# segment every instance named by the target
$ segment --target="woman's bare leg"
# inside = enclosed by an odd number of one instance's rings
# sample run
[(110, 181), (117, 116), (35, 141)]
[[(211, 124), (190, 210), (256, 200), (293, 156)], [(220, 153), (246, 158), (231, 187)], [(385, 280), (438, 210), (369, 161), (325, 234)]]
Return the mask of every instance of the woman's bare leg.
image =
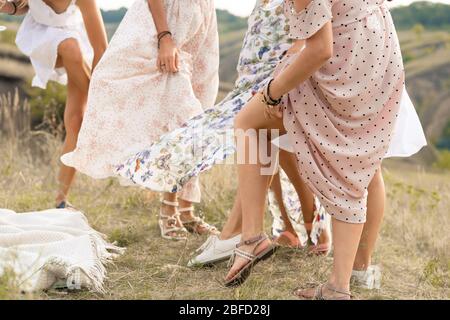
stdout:
[(284, 225), (285, 231), (287, 231), (295, 235), (297, 233), (296, 232), (292, 224), (290, 219), (283, 201), (283, 196), (281, 183), (280, 178), (280, 174), (278, 173), (274, 175), (270, 188), (273, 192), (279, 208)]
[(221, 240), (225, 240), (230, 239), (236, 236), (242, 232), (242, 212), (239, 189), (238, 188), (236, 195), (234, 204), (226, 223), (223, 227), (219, 237)]
[[(251, 145), (259, 145), (258, 133), (255, 130), (255, 135), (247, 134), (252, 129), (276, 128), (283, 131), (281, 119), (266, 119), (263, 106), (258, 98), (253, 98), (243, 109), (238, 115), (235, 120), (235, 128), (237, 140), (237, 148), (238, 160), (243, 161), (237, 165), (238, 171), (239, 195), (241, 200), (242, 214), (242, 240), (247, 240), (259, 235), (263, 232), (263, 223), (268, 189), (272, 179), (271, 175), (263, 175), (261, 171), (263, 167), (259, 156), (251, 155), (250, 151), (254, 152), (260, 150), (251, 150)], [(225, 280), (230, 280), (248, 262), (247, 260), (237, 256)], [(244, 245), (240, 247), (241, 250), (252, 253), (256, 248), (256, 244)], [(257, 162), (253, 165), (250, 161), (251, 158)]]
[(289, 178), (295, 189), (299, 197), (301, 203), (302, 209), (303, 218), (306, 223), (311, 223), (314, 218), (314, 195), (304, 183), (300, 176), (296, 158), (294, 154), (286, 151), (280, 150), (280, 164), (283, 169)]
[(350, 291), (350, 279), (357, 250), (364, 224), (352, 224), (340, 221), (334, 218), (332, 219), (333, 239), (333, 267), (331, 275), (329, 278), (329, 284), (336, 289), (343, 291)]
[[(283, 169), (289, 178), (295, 189), (297, 193), (300, 200), (302, 211), (303, 218), (305, 223), (312, 223), (314, 219), (314, 195), (303, 181), (300, 175), (297, 163), (297, 160), (294, 154), (283, 150), (280, 150), (280, 164)], [(330, 242), (330, 235), (328, 230), (324, 230), (320, 235), (318, 240), (318, 244), (324, 244)]]
[[(58, 48), (58, 60), (57, 65), (64, 67), (68, 75), (67, 98), (64, 116), (64, 120), (66, 135), (63, 147), (63, 154), (73, 151), (75, 149), (83, 117), (86, 107), (89, 83), (90, 79), (90, 72), (83, 59), (82, 53), (77, 41), (74, 39), (69, 39), (62, 42)], [(58, 194), (56, 198), (57, 205), (63, 201), (66, 200), (69, 190), (73, 182), (76, 170), (74, 168), (61, 165), (58, 178), (59, 186)]]
[(368, 189), (367, 212), (367, 219), (362, 232), (361, 238), (355, 260), (353, 266), (353, 270), (366, 270), (370, 266), (372, 257), (382, 221), (383, 219), (385, 207), (385, 188), (382, 173), (380, 168), (369, 185)]

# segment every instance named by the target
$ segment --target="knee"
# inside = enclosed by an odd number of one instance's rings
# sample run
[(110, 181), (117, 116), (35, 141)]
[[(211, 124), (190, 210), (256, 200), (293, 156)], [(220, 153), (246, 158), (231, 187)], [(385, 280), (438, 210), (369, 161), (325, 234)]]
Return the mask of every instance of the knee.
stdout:
[(58, 53), (61, 57), (64, 63), (78, 64), (82, 64), (83, 62), (83, 57), (82, 53), (81, 48), (78, 41), (72, 37), (61, 42), (58, 47)]

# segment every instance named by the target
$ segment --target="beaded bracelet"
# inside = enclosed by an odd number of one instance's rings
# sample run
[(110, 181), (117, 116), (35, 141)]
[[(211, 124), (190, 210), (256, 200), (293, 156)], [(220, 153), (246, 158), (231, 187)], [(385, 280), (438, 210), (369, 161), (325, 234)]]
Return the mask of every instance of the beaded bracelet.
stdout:
[(282, 97), (278, 98), (280, 99), (274, 100), (270, 95), (270, 86), (274, 79), (271, 79), (262, 91), (263, 99), (263, 103), (265, 103), (270, 109), (280, 104), (282, 100)]

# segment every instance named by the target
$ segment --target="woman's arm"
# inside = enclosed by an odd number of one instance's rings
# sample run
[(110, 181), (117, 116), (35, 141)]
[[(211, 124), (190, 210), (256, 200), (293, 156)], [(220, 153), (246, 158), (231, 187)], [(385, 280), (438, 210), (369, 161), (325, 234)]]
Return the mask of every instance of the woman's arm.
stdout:
[(4, 0), (0, 0), (0, 13), (5, 13), (11, 15), (23, 15), (27, 13), (28, 11), (28, 1), (24, 0), (14, 0), (10, 1)]
[(102, 16), (100, 11), (95, 0), (78, 0), (77, 4), (82, 14), (89, 40), (94, 51), (94, 57), (93, 64), (92, 68), (94, 69), (100, 60), (104, 53), (108, 45), (106, 32)]
[[(270, 87), (270, 91), (272, 98), (277, 99), (290, 91), (309, 78), (329, 60), (333, 54), (333, 35), (331, 22), (327, 22), (321, 29), (312, 36), (305, 40), (305, 46), (293, 63), (274, 79)], [(310, 0), (295, 0), (295, 7), (296, 11), (301, 11), (309, 4)]]
[[(179, 56), (177, 47), (170, 34), (168, 34), (160, 40), (160, 44), (158, 57), (157, 62), (157, 67), (163, 72), (178, 72), (179, 64)], [(168, 25), (166, 12), (162, 0), (147, 0), (149, 8), (153, 18), (158, 35), (159, 34), (164, 31), (170, 31)]]

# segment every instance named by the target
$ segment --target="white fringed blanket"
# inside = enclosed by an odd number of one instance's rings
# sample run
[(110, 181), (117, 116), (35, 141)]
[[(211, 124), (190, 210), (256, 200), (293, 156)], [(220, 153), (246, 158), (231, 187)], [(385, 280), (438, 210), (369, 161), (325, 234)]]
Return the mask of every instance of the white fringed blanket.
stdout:
[(66, 286), (70, 289), (80, 289), (84, 288), (99, 292), (103, 292), (103, 283), (106, 277), (105, 263), (109, 262), (124, 250), (106, 242), (105, 236), (90, 227), (83, 213), (69, 209), (56, 209), (18, 214), (10, 210), (0, 209), (0, 276), (12, 277), (15, 284), (24, 292), (29, 292), (47, 289), (57, 286)]

